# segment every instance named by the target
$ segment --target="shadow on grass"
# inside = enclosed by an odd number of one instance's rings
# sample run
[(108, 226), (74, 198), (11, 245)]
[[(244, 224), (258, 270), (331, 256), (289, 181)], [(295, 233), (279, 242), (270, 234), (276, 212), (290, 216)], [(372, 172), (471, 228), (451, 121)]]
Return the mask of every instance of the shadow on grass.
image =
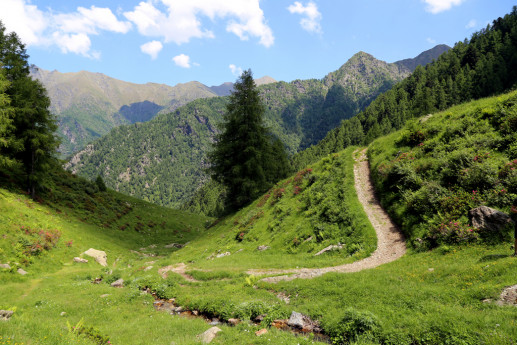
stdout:
[(489, 255), (486, 255), (479, 259), (479, 262), (486, 262), (493, 261), (505, 258), (512, 256), (513, 255), (507, 254), (493, 254)]

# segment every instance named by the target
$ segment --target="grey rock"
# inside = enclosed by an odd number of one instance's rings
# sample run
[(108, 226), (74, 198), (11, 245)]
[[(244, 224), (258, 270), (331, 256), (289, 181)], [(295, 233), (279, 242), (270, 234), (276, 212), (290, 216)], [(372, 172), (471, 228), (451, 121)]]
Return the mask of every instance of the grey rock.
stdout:
[(270, 249), (270, 246), (264, 245), (262, 245), (257, 248), (259, 251), (264, 251)]
[(5, 269), (11, 269), (11, 266), (8, 264), (0, 264), (0, 268)]
[(121, 288), (124, 286), (124, 281), (121, 277), (121, 279), (119, 279), (112, 283), (111, 284), (112, 287)]
[(101, 297), (99, 298), (105, 298), (111, 295), (107, 294), (104, 294), (99, 296)]
[(63, 312), (60, 313), (60, 316), (65, 316), (67, 313), (63, 311)]
[(288, 321), (288, 325), (292, 327), (303, 328), (305, 323), (304, 318), (305, 317), (303, 314), (293, 311)]
[(342, 244), (338, 244), (336, 245), (330, 245), (322, 250), (315, 254), (315, 256), (318, 256), (328, 251), (337, 250), (344, 248)]
[(21, 268), (18, 268), (17, 272), (21, 275), (25, 275), (29, 273), (27, 272)]
[(91, 248), (86, 251), (83, 254), (93, 257), (99, 264), (105, 267), (107, 266), (107, 256), (105, 252)]
[(0, 321), (5, 321), (9, 320), (14, 313), (13, 311), (9, 310), (0, 310)]
[(216, 255), (216, 258), (219, 258), (231, 255), (231, 253), (229, 252), (226, 252)]
[(481, 206), (477, 208), (471, 209), (468, 213), (469, 220), (473, 227), (483, 230), (494, 232), (498, 232), (502, 230), (507, 224), (512, 223), (511, 217), (502, 212), (486, 206)]
[(89, 260), (85, 259), (78, 257), (74, 257), (73, 261), (79, 263), (88, 263), (88, 261)]
[(164, 247), (169, 249), (170, 248), (177, 248), (179, 249), (185, 247), (183, 246), (185, 245), (176, 243), (172, 243), (170, 244), (164, 246)]
[(502, 292), (498, 301), (496, 301), (496, 304), (500, 306), (506, 305), (517, 306), (517, 285), (512, 285), (514, 286), (509, 286), (505, 288)]
[(228, 318), (228, 323), (233, 326), (235, 326), (240, 323), (240, 320), (235, 318), (230, 318), (229, 320)]
[(215, 327), (212, 327), (203, 333), (197, 336), (201, 339), (202, 343), (208, 344), (209, 343), (214, 339), (217, 334), (217, 333), (223, 331), (219, 328), (214, 326)]
[(146, 267), (145, 267), (143, 271), (148, 271), (152, 269), (154, 267), (152, 266), (148, 266)]

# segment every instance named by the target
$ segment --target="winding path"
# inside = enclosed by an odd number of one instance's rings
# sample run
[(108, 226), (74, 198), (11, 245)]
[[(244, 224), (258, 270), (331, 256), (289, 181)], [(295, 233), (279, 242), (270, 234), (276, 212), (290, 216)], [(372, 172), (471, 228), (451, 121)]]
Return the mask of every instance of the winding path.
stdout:
[(351, 263), (338, 266), (319, 268), (310, 268), (278, 270), (250, 270), (246, 273), (255, 275), (274, 274), (283, 274), (285, 275), (264, 278), (262, 281), (274, 283), (281, 281), (288, 281), (296, 279), (310, 279), (324, 274), (329, 272), (350, 273), (372, 268), (396, 260), (405, 254), (406, 250), (404, 237), (381, 206), (375, 194), (371, 180), (369, 166), (365, 148), (354, 152), (355, 161), (354, 168), (354, 174), (355, 188), (359, 199), (369, 219), (375, 230), (378, 239), (377, 248), (370, 257)]

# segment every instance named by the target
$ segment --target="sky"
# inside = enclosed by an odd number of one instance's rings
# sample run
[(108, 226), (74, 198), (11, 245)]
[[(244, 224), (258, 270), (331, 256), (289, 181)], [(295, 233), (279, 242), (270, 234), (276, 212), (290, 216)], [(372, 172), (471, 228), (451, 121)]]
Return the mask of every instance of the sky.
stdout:
[(236, 80), (242, 70), (250, 68), (257, 79), (266, 75), (287, 82), (297, 79), (323, 78), (328, 73), (336, 70), (357, 52), (364, 51), (381, 60), (392, 62), (412, 57), (441, 43), (451, 46), (485, 27), (495, 19), (509, 13), (515, 3), (508, 0), (221, 0), (0, 0), (0, 19), (8, 31), (15, 31), (26, 45), (30, 63), (47, 70), (57, 70), (61, 72), (77, 72), (83, 70), (102, 73), (118, 79), (135, 83), (153, 82), (174, 85), (191, 81), (198, 81), (208, 86)]

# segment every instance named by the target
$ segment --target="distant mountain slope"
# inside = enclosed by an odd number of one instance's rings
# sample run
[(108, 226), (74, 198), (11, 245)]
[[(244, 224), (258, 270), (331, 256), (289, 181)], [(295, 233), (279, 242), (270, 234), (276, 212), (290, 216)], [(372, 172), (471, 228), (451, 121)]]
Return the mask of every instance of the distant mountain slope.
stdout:
[[(100, 174), (109, 186), (119, 191), (162, 205), (176, 207), (188, 200), (209, 179), (203, 169), (207, 167), (206, 154), (210, 149), (217, 126), (225, 110), (227, 98), (218, 97), (207, 99), (199, 99), (177, 109), (169, 114), (161, 114), (149, 122), (118, 128), (74, 156), (67, 165), (67, 169), (92, 179)], [(325, 136), (328, 130), (337, 126), (342, 120), (353, 116), (365, 107), (378, 95), (411, 73), (403, 67), (377, 60), (372, 56), (362, 52), (355, 55), (337, 71), (330, 73), (321, 80), (296, 80), (290, 83), (278, 82), (260, 86), (259, 90), (266, 107), (265, 122), (272, 132), (284, 142), (288, 150), (293, 153), (313, 144)]]
[(442, 44), (436, 46), (433, 48), (423, 52), (416, 57), (411, 59), (406, 59), (395, 62), (396, 65), (402, 66), (406, 68), (412, 72), (415, 70), (418, 65), (424, 66), (432, 61), (445, 52), (446, 52), (452, 48), (447, 45)]
[(51, 99), (51, 111), (58, 116), (59, 126), (59, 134), (62, 139), (61, 152), (64, 157), (84, 147), (87, 143), (109, 132), (112, 128), (124, 124), (148, 121), (163, 109), (169, 112), (195, 99), (219, 96), (218, 94), (199, 82), (191, 82), (177, 85), (173, 87), (167, 85), (151, 83), (143, 84), (135, 84), (115, 79), (102, 74), (83, 71), (75, 73), (61, 73), (57, 71), (46, 71), (36, 67), (32, 69), (32, 76), (41, 81), (46, 88)]

